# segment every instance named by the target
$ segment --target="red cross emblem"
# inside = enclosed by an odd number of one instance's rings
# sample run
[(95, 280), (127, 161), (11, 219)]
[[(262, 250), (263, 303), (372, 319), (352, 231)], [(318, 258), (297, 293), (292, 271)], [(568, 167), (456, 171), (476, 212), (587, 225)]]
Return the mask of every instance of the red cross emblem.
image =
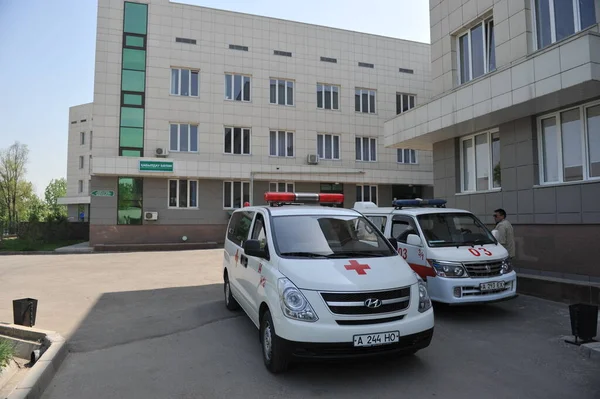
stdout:
[(357, 272), (357, 274), (361, 275), (365, 275), (366, 273), (365, 269), (370, 269), (370, 266), (367, 264), (361, 264), (357, 261), (355, 260), (351, 260), (349, 265), (344, 265), (347, 271), (348, 270), (353, 270)]
[(236, 250), (236, 253), (234, 257), (236, 264), (237, 265), (239, 257), (238, 253), (239, 251), (240, 250)]

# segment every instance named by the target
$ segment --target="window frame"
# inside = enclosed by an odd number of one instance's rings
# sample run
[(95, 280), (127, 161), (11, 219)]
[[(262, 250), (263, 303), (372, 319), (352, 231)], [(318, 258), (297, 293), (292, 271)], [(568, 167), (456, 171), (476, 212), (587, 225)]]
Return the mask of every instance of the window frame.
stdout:
[[(191, 97), (200, 98), (200, 69), (196, 68), (177, 67), (171, 66), (170, 69), (170, 95), (180, 97)], [(185, 95), (181, 94), (181, 88), (182, 84), (181, 75), (183, 70), (189, 71), (189, 86), (188, 84), (189, 95)], [(192, 76), (195, 72), (198, 76), (197, 95), (192, 95)], [(177, 93), (173, 93), (173, 73), (174, 69), (178, 71), (178, 75)]]
[[(193, 179), (175, 178), (167, 179), (167, 208), (170, 209), (188, 210), (191, 209), (199, 209), (199, 180)], [(180, 186), (182, 181), (187, 181), (187, 195), (186, 202), (187, 206), (183, 207), (179, 205), (180, 193)], [(176, 206), (170, 205), (170, 201), (171, 197), (170, 188), (171, 181), (177, 181), (176, 196)], [(190, 202), (190, 193), (191, 195), (190, 187), (192, 182), (196, 182), (196, 206), (189, 206)]]
[[(459, 141), (460, 151), (459, 159), (460, 165), (460, 193), (467, 194), (473, 194), (489, 192), (502, 191), (502, 181), (500, 181), (500, 187), (493, 187), (494, 181), (493, 171), (494, 169), (493, 162), (492, 139), (492, 135), (499, 132), (499, 128), (490, 129), (466, 136), (461, 137)], [(473, 190), (465, 190), (464, 187), (465, 180), (464, 179), (464, 148), (463, 144), (465, 141), (472, 140), (474, 153), (476, 153), (476, 147), (475, 138), (481, 135), (486, 135), (488, 142), (488, 150), (489, 160), (488, 165), (490, 174), (489, 175), (488, 188), (484, 190), (477, 190), (477, 162), (476, 155), (474, 161)]]
[[(275, 129), (269, 129), (269, 137), (268, 141), (269, 149), (269, 157), (280, 158), (294, 158), (296, 154), (295, 149), (295, 131)], [(284, 131), (285, 135), (285, 154), (280, 156), (279, 151), (279, 133)], [(276, 154), (271, 154), (271, 133), (275, 133), (275, 150)], [(289, 137), (290, 133), (292, 135), (291, 142), (292, 150), (292, 155), (288, 155), (288, 151)]]
[[(360, 189), (361, 194), (361, 197), (360, 202), (364, 201), (364, 187), (369, 187), (369, 201), (374, 202), (377, 206), (378, 204), (379, 198), (379, 194), (378, 185), (376, 184), (357, 184), (356, 186), (357, 194), (360, 186), (361, 190)], [(377, 196), (376, 201), (372, 201), (371, 195), (372, 193), (372, 189), (375, 188), (376, 198)], [(358, 201), (360, 199), (356, 198), (357, 202)]]
[[(269, 79), (269, 103), (273, 105), (285, 106), (290, 107), (294, 107), (295, 105), (296, 83), (294, 79), (276, 78), (273, 77)], [(279, 104), (279, 92), (278, 88), (279, 82), (284, 82), (285, 93), (284, 104)], [(271, 102), (271, 84), (274, 80), (275, 84), (275, 102)], [(288, 83), (292, 83), (292, 94), (291, 105), (288, 101)]]
[[(540, 186), (547, 186), (575, 184), (579, 184), (587, 182), (595, 182), (600, 181), (600, 176), (590, 177), (590, 153), (587, 109), (600, 105), (600, 100), (597, 100), (579, 105), (557, 110), (557, 111), (541, 115), (536, 118), (536, 126), (537, 130), (539, 171), (538, 180)], [(564, 181), (564, 163), (563, 154), (562, 123), (561, 114), (575, 109), (579, 109), (579, 116), (582, 127), (581, 131), (582, 149), (582, 180)], [(544, 163), (545, 159), (544, 155), (543, 140), (542, 121), (551, 118), (555, 118), (557, 133), (557, 138), (558, 176), (558, 180), (546, 182), (544, 179)]]
[[(270, 181), (269, 184), (269, 191), (271, 192), (295, 192), (295, 182), (287, 181)], [(285, 190), (287, 191), (279, 191), (279, 184), (285, 184)], [(271, 185), (275, 185), (276, 189), (274, 190), (271, 189)], [(291, 191), (288, 191), (290, 184), (291, 186)]]
[[(317, 109), (320, 109), (330, 111), (340, 111), (341, 107), (341, 85), (337, 84), (332, 84), (320, 82), (317, 82), (316, 87), (316, 94), (318, 97), (319, 90), (319, 86), (323, 87), (322, 88), (321, 95), (322, 106), (320, 108), (317, 98)], [(330, 100), (331, 98), (330, 104), (330, 108), (326, 108), (325, 103), (326, 96), (325, 95), (326, 91), (325, 90), (326, 85), (331, 88), (330, 93), (331, 93)], [(334, 108), (334, 98), (333, 94), (334, 92), (334, 88), (337, 88), (338, 100), (337, 104), (337, 108)]]
[(84, 181), (82, 180), (78, 180), (78, 193), (80, 193), (80, 194), (84, 192)]
[[(572, 0), (574, 23), (574, 32), (566, 37), (559, 40), (556, 39), (556, 22), (554, 4), (554, 0), (543, 0), (548, 2), (550, 17), (550, 31), (551, 39), (550, 43), (543, 47), (539, 47), (538, 36), (537, 13), (536, 0), (529, 0), (529, 3), (531, 11), (534, 51), (542, 50), (581, 32), (592, 27), (599, 23), (595, 18), (595, 23), (585, 28), (581, 28), (581, 12), (578, 0)], [(594, 0), (594, 7), (598, 7), (598, 2)], [(596, 8), (594, 11), (597, 12)]]
[[(252, 83), (252, 75), (248, 74), (229, 72), (224, 72), (224, 101), (251, 103), (253, 90)], [(241, 99), (237, 101), (234, 97), (235, 87), (235, 77), (240, 75), (241, 79)], [(249, 78), (249, 93), (248, 100), (244, 99), (245, 95), (244, 84), (244, 78)], [(228, 98), (227, 93), (227, 78), (230, 77), (231, 83), (231, 98)]]
[[(377, 103), (377, 90), (368, 88), (360, 87), (355, 87), (355, 112), (362, 114), (370, 114), (377, 115), (378, 106)], [(369, 100), (367, 106), (367, 112), (363, 111), (363, 95), (365, 91), (368, 96)], [(374, 95), (374, 111), (371, 110), (370, 97), (372, 92)], [(361, 93), (359, 95), (359, 110), (356, 109), (356, 97), (357, 93)]]
[[(466, 26), (469, 26), (455, 36), (456, 43), (457, 63), (457, 81), (459, 86), (470, 82), (496, 70), (497, 66), (490, 70), (490, 54), (488, 45), (489, 40), (487, 27), (491, 21), (494, 29), (494, 40), (495, 38), (496, 27), (493, 16), (486, 16), (488, 17), (479, 18), (473, 23)], [(483, 74), (474, 78), (473, 75), (473, 65), (472, 46), (471, 33), (477, 26), (481, 26), (483, 33), (483, 49), (484, 63), (483, 61), (484, 70)], [(462, 66), (460, 54), (460, 39), (468, 35), (469, 71), (469, 78), (463, 82), (461, 78)], [(494, 41), (494, 60), (495, 58), (495, 39)]]
[[(317, 155), (318, 159), (322, 160), (337, 161), (341, 160), (341, 135), (337, 134), (327, 133), (317, 133), (317, 140), (316, 144), (317, 150)], [(327, 158), (325, 152), (326, 147), (325, 142), (325, 136), (331, 136), (332, 145), (331, 150), (331, 158)], [(319, 147), (318, 140), (319, 136), (323, 136), (322, 144), (322, 148), (323, 158), (319, 153)], [(338, 156), (339, 157), (335, 158), (335, 137), (337, 137), (338, 149)]]
[[(189, 123), (169, 122), (169, 152), (180, 153), (199, 153), (199, 124), (193, 123)], [(188, 150), (183, 152), (181, 149), (180, 137), (181, 132), (181, 125), (188, 125)], [(177, 149), (175, 150), (171, 149), (171, 128), (173, 125), (177, 125)], [(191, 150), (192, 139), (191, 138), (191, 129), (192, 125), (196, 127), (196, 150), (194, 151)]]
[[(373, 163), (378, 161), (378, 157), (377, 150), (378, 142), (377, 138), (366, 136), (355, 136), (355, 161), (360, 162), (369, 162)], [(364, 143), (364, 139), (368, 139), (369, 147), (368, 151), (369, 159), (364, 159), (364, 149), (363, 145)], [(356, 158), (357, 146), (360, 142), (360, 159)], [(375, 147), (375, 155), (374, 159), (371, 159), (373, 144)]]
[[(244, 185), (248, 184), (248, 196), (250, 201), (252, 200), (250, 197), (252, 191), (250, 186), (250, 182), (246, 180), (224, 180), (222, 186), (223, 186), (222, 191), (222, 201), (223, 209), (226, 210), (239, 209), (243, 207), (244, 199)], [(236, 183), (240, 184), (240, 188), (241, 198), (240, 208), (234, 207), (234, 187)], [(225, 196), (225, 189), (226, 183), (231, 183), (230, 196), (231, 206), (227, 207), (225, 204), (226, 197)]]
[[(416, 94), (413, 94), (401, 92), (396, 92), (396, 115), (399, 115), (409, 111), (417, 106)], [(404, 96), (407, 96), (409, 105), (408, 104), (409, 108), (405, 111), (401, 109), (403, 109), (404, 100)], [(410, 106), (411, 98), (412, 98), (413, 105), (412, 107)], [(398, 104), (400, 107), (400, 112), (398, 112)], [(400, 98), (400, 102), (398, 102), (398, 98)]]
[(85, 144), (85, 140), (86, 132), (80, 132), (80, 137), (79, 135), (80, 141), (80, 146), (86, 145)]
[[(252, 128), (248, 127), (234, 126), (224, 126), (223, 133), (223, 142), (222, 149), (224, 155), (231, 155), (252, 156)], [(235, 129), (240, 129), (241, 139), (241, 153), (234, 153), (235, 148), (234, 141)], [(232, 152), (227, 152), (225, 149), (225, 144), (226, 130), (231, 128), (231, 134), (230, 151)], [(248, 153), (244, 153), (244, 130), (249, 130), (248, 139), (249, 137)]]
[[(419, 164), (418, 151), (414, 149), (404, 148), (397, 148), (396, 155), (396, 163), (402, 165), (417, 165)], [(404, 150), (408, 150), (415, 154), (414, 155), (415, 162), (404, 162)], [(402, 162), (400, 162), (399, 158), (399, 154), (402, 154)]]

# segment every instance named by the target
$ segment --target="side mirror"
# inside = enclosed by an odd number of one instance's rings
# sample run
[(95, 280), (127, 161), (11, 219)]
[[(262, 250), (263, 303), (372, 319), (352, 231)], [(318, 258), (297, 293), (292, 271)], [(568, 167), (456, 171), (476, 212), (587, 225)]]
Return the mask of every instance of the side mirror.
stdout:
[(396, 251), (398, 248), (398, 242), (396, 238), (392, 237), (388, 238), (388, 240), (391, 244)]
[(259, 240), (249, 239), (244, 242), (243, 247), (245, 255), (255, 257), (266, 259), (268, 258), (266, 251), (260, 247), (261, 244)]
[(420, 237), (418, 235), (414, 234), (409, 234), (407, 238), (407, 243), (408, 245), (417, 246), (422, 246), (422, 241)]

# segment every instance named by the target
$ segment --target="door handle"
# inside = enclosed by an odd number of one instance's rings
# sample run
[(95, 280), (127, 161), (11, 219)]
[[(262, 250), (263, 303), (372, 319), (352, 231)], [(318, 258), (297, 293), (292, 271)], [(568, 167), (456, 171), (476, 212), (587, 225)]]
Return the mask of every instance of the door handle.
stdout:
[(241, 257), (241, 261), (240, 263), (245, 267), (249, 266), (248, 265), (248, 258), (244, 255), (242, 253)]

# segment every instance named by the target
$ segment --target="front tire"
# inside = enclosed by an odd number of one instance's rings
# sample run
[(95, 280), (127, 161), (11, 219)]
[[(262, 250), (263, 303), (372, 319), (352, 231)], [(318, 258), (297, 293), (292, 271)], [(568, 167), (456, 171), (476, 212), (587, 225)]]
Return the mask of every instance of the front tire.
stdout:
[(237, 301), (235, 299), (232, 294), (231, 287), (228, 276), (229, 275), (225, 274), (224, 281), (224, 289), (225, 303), (228, 310), (233, 311), (234, 311), (239, 309), (239, 305)]
[(263, 315), (260, 326), (261, 342), (264, 364), (269, 371), (275, 374), (283, 372), (287, 370), (289, 365), (289, 360), (281, 339), (276, 334), (270, 311), (268, 309)]

